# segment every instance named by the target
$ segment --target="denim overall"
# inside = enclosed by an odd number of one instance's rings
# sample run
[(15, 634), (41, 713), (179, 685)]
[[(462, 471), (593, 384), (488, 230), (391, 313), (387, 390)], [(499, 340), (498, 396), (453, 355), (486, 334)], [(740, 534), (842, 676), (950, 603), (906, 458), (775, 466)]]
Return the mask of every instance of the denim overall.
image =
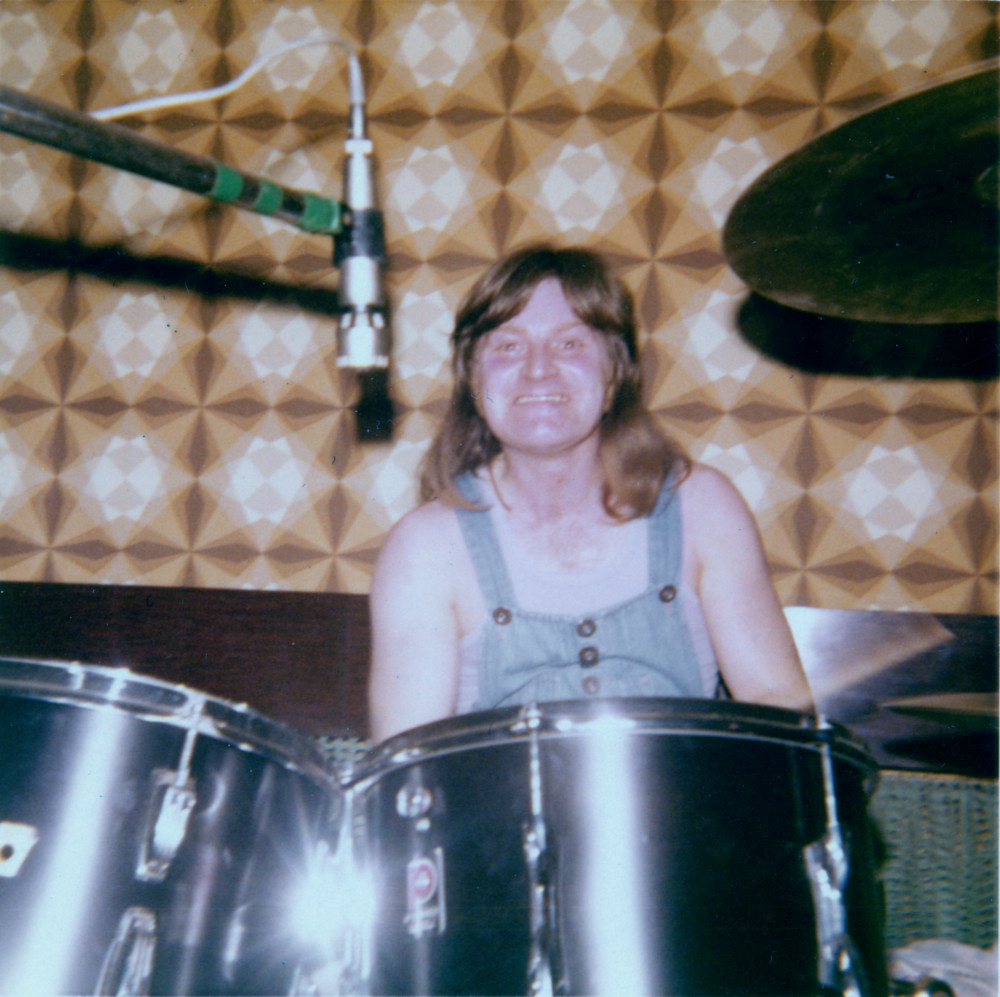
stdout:
[[(518, 607), (489, 511), (455, 509), (488, 610), (479, 649), (477, 709), (547, 701), (624, 696), (706, 697), (702, 672), (679, 596), (682, 547), (679, 504), (672, 475), (662, 489), (649, 524), (649, 583), (641, 595), (579, 617), (526, 611)], [(460, 493), (478, 506), (484, 503), (478, 480), (469, 472), (455, 480)]]

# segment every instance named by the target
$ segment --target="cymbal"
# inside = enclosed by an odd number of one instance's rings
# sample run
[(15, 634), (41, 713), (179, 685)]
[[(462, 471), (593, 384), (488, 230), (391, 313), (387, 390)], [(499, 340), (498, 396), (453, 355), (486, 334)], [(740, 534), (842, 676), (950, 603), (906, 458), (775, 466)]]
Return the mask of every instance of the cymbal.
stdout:
[(886, 708), (896, 712), (936, 721), (964, 729), (981, 730), (996, 730), (1000, 724), (998, 720), (998, 693), (961, 693), (939, 693), (896, 699), (884, 704)]
[(723, 229), (723, 250), (733, 270), (757, 293), (792, 308), (823, 315), (869, 322), (916, 324), (978, 322), (998, 318), (998, 151), (1000, 147), (1000, 71), (996, 65), (884, 104), (817, 137), (764, 173), (736, 202)]

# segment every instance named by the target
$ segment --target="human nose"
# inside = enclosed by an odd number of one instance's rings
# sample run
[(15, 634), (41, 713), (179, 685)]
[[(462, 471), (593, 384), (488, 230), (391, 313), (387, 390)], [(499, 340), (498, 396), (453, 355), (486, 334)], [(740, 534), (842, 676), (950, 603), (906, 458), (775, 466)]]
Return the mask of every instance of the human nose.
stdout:
[(555, 363), (547, 344), (541, 343), (529, 343), (526, 349), (523, 370), (524, 375), (530, 379), (543, 379), (551, 375), (555, 368)]

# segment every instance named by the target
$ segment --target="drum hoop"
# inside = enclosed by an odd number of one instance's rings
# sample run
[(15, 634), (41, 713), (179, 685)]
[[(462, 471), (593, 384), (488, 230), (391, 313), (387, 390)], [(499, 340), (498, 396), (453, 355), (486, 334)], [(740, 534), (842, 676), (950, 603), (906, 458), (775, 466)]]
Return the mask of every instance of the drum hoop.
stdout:
[(326, 783), (334, 781), (321, 751), (313, 742), (287, 725), (270, 719), (245, 704), (235, 703), (185, 686), (135, 672), (128, 668), (41, 659), (3, 658), (0, 662), (0, 696), (13, 696), (92, 709), (109, 709), (147, 722), (193, 730), (200, 736), (226, 742), (240, 750), (254, 752), (274, 758), (285, 766)]
[(754, 704), (678, 698), (609, 698), (598, 701), (564, 701), (470, 713), (425, 725), (395, 736), (377, 746), (357, 766), (350, 781), (357, 789), (373, 781), (388, 770), (469, 750), (526, 742), (532, 730), (544, 741), (576, 737), (617, 724), (630, 736), (676, 734), (720, 738), (746, 738), (820, 753), (828, 745), (834, 758), (851, 763), (868, 776), (878, 769), (866, 745), (842, 726), (834, 723), (821, 724), (815, 716)]

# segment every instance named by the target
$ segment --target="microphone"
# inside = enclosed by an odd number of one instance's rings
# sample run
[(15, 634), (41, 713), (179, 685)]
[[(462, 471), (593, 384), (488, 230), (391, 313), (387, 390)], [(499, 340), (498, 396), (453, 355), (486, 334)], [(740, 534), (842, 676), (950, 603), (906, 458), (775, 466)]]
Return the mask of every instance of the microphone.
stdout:
[(366, 135), (363, 86), (360, 67), (355, 59), (350, 59), (351, 110), (351, 133), (345, 144), (344, 201), (347, 212), (343, 229), (334, 238), (334, 263), (340, 270), (339, 292), (341, 312), (338, 331), (337, 366), (359, 370), (387, 368), (389, 363), (390, 337), (387, 302), (383, 285), (383, 272), (386, 262), (383, 217), (376, 205), (372, 143)]

